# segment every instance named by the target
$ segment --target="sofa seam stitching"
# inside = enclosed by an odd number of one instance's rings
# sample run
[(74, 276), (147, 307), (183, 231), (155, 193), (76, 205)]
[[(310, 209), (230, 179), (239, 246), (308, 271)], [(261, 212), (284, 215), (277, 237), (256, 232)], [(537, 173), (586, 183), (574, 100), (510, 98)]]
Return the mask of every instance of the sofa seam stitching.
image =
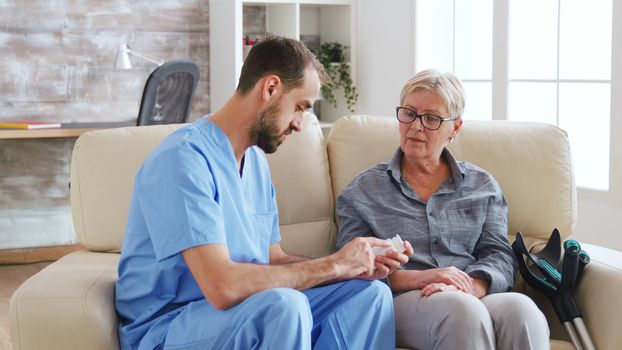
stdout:
[[(81, 212), (80, 214), (82, 230), (86, 241), (87, 233), (85, 221), (86, 220), (84, 212), (85, 212), (81, 187), (80, 174), (78, 163), (79, 162), (78, 157), (74, 157), (72, 155), (72, 162), (74, 158), (75, 158), (75, 162), (76, 166), (75, 165), (77, 183), (79, 191), (79, 195), (78, 195), (80, 203)], [(81, 147), (79, 138), (74, 146), (74, 152), (78, 155), (76, 151)], [(85, 247), (87, 242), (81, 242)], [(78, 238), (80, 241), (80, 237), (78, 234)], [(73, 208), (72, 213), (73, 215)]]
[(324, 218), (315, 220), (314, 219), (303, 221), (293, 223), (281, 224), (278, 226), (286, 226), (302, 224), (311, 223), (328, 221), (329, 222), (333, 222), (333, 220), (329, 217)]
[[(88, 322), (92, 337), (96, 339), (96, 333), (92, 325), (92, 319), (88, 309), (86, 301), (86, 297), (91, 289), (102, 277), (106, 270), (103, 269), (94, 281), (88, 286), (83, 294), (80, 298), (83, 311), (87, 317)], [(114, 266), (117, 263), (109, 263), (106, 267)], [(98, 345), (97, 347), (99, 350), (100, 348)], [(116, 314), (116, 309), (115, 312)]]
[[(17, 299), (16, 302), (15, 309), (16, 325), (18, 330), (17, 333), (17, 344), (16, 348), (19, 349), (21, 349), (21, 335), (22, 330), (20, 326), (20, 321), (19, 312), (16, 311), (19, 310), (20, 299)], [(12, 344), (12, 346), (14, 345), (16, 344)]]

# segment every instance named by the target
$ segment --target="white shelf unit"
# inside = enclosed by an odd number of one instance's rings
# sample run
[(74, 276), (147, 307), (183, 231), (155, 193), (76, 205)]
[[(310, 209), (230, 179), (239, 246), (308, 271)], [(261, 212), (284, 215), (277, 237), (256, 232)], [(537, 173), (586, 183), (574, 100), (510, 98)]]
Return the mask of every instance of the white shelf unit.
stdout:
[[(302, 35), (319, 36), (320, 43), (337, 41), (348, 47), (346, 58), (350, 63), (352, 78), (356, 86), (356, 19), (356, 1), (346, 0), (285, 1), (279, 0), (266, 1), (248, 0), (210, 0), (210, 102), (212, 111), (218, 110), (234, 92), (238, 82), (242, 65), (243, 47), (242, 40), (244, 36), (243, 27), (243, 6), (265, 6), (266, 31), (299, 40)], [(347, 109), (342, 90), (336, 92), (338, 108), (324, 102), (320, 103), (321, 107), (320, 115), (323, 122), (331, 122), (344, 115), (351, 114)]]

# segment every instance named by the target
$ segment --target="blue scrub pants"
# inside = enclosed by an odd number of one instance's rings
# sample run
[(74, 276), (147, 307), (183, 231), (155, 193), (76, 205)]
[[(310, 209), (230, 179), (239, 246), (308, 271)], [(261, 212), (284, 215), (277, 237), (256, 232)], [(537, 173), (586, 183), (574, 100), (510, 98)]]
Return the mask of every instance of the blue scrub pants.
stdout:
[(263, 291), (251, 296), (241, 303), (224, 311), (216, 309), (204, 300), (191, 303), (172, 321), (165, 340), (164, 349), (303, 349), (395, 349), (395, 339), (394, 317), (391, 291), (385, 284), (378, 281), (351, 280), (298, 292), (294, 289), (280, 288)]

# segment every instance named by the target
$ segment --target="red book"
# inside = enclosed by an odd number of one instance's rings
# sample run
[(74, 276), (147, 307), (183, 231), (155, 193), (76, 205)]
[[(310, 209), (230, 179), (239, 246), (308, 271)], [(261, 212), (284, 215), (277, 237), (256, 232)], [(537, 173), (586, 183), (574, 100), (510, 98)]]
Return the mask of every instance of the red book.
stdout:
[(62, 123), (54, 122), (37, 122), (15, 121), (0, 121), (0, 129), (35, 129), (56, 128), (60, 128)]

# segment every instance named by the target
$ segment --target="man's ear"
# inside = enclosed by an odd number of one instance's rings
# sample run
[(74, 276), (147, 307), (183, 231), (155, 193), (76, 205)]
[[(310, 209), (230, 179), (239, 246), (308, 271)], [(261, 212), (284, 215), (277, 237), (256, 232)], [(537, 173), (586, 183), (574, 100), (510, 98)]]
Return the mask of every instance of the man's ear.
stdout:
[(280, 78), (276, 75), (272, 74), (273, 75), (268, 75), (263, 78), (262, 87), (262, 99), (267, 102), (276, 97), (282, 92), (282, 83)]

